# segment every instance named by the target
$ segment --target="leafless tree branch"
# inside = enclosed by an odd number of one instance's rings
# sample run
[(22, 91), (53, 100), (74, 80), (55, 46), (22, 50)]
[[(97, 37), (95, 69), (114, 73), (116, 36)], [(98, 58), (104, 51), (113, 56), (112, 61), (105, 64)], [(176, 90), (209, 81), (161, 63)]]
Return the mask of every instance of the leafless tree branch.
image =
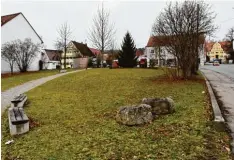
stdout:
[[(67, 46), (70, 40), (72, 32), (71, 31), (70, 27), (67, 23), (66, 21), (65, 23), (63, 23), (57, 31), (58, 35), (59, 35), (55, 43), (55, 45), (56, 49), (61, 50), (63, 50), (64, 54), (64, 58), (63, 56), (64, 62), (64, 67), (66, 70), (66, 60)], [(60, 64), (61, 64), (61, 60), (62, 56), (61, 54), (60, 58), (61, 56), (60, 60)]]
[(88, 37), (92, 43), (94, 47), (95, 47), (101, 51), (101, 54), (103, 54), (104, 50), (109, 49), (110, 49), (112, 44), (112, 40), (114, 37), (116, 31), (113, 24), (110, 23), (110, 12), (104, 9), (103, 4), (100, 10), (100, 8), (99, 8), (96, 15), (93, 19), (93, 25), (89, 30), (89, 35)]
[(167, 6), (156, 19), (156, 20), (152, 28), (152, 32), (154, 36), (159, 36), (163, 37), (157, 40), (162, 42), (163, 46), (167, 51), (169, 53), (176, 57), (178, 65), (175, 71), (179, 74), (178, 70), (182, 70), (182, 77), (186, 79), (192, 76), (191, 69), (197, 64), (197, 60), (199, 56), (198, 53), (198, 48), (200, 44), (202, 44), (201, 40), (204, 39), (203, 35), (210, 35), (216, 30), (216, 26), (214, 26), (214, 19), (216, 15), (211, 11), (210, 5), (205, 3), (202, 1), (186, 1), (179, 3), (180, 2), (170, 3)]

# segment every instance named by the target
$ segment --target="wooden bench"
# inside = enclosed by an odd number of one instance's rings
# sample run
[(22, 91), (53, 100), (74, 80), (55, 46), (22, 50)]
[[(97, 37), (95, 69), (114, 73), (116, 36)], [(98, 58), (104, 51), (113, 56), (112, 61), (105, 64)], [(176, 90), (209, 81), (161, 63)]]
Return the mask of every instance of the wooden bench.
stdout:
[(66, 73), (68, 71), (66, 70), (60, 70), (60, 73)]
[(13, 98), (13, 100), (11, 102), (11, 107), (23, 107), (25, 103), (27, 100), (27, 96), (25, 94), (21, 94)]
[(11, 135), (16, 135), (25, 133), (29, 131), (29, 120), (27, 116), (24, 112), (23, 108), (14, 107), (10, 107), (12, 108), (9, 108), (8, 113), (9, 124), (10, 132)]

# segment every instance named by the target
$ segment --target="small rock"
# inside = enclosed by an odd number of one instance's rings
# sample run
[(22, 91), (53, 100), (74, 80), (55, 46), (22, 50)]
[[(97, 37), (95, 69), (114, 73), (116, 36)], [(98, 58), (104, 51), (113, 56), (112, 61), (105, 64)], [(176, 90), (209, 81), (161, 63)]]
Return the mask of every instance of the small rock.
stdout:
[(206, 93), (204, 92), (206, 91), (202, 91), (202, 94)]
[(146, 104), (139, 104), (141, 105), (127, 106), (121, 107), (117, 113), (116, 117), (116, 121), (122, 124), (130, 126), (137, 125), (143, 125), (141, 124), (151, 123), (153, 119), (153, 116), (151, 112), (151, 106)]
[(174, 106), (174, 102), (171, 98), (167, 97), (168, 98), (143, 98), (142, 101), (143, 104), (147, 104), (151, 106), (152, 112), (153, 116), (154, 115), (169, 114), (174, 112), (175, 111)]

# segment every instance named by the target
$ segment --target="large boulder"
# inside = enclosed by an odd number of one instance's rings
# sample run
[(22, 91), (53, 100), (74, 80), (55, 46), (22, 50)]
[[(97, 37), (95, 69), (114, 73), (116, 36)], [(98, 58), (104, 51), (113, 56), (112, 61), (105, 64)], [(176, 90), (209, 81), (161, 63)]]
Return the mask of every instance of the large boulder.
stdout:
[(118, 122), (122, 124), (130, 126), (137, 125), (143, 125), (141, 124), (151, 123), (153, 119), (153, 116), (151, 112), (151, 106), (146, 104), (139, 104), (141, 105), (127, 106), (121, 107), (117, 113), (116, 118), (117, 122)]
[(147, 104), (151, 106), (152, 111), (151, 111), (153, 115), (160, 115), (173, 113), (175, 111), (174, 106), (174, 102), (171, 98), (167, 97), (168, 98), (143, 98), (142, 100), (142, 104)]

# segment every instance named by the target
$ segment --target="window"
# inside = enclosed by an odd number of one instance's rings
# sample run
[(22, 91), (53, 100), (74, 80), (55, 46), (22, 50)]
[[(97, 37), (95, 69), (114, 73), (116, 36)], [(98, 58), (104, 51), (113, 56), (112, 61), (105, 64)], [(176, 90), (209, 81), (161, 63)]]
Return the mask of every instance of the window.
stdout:
[(151, 50), (151, 53), (154, 53), (154, 50)]

